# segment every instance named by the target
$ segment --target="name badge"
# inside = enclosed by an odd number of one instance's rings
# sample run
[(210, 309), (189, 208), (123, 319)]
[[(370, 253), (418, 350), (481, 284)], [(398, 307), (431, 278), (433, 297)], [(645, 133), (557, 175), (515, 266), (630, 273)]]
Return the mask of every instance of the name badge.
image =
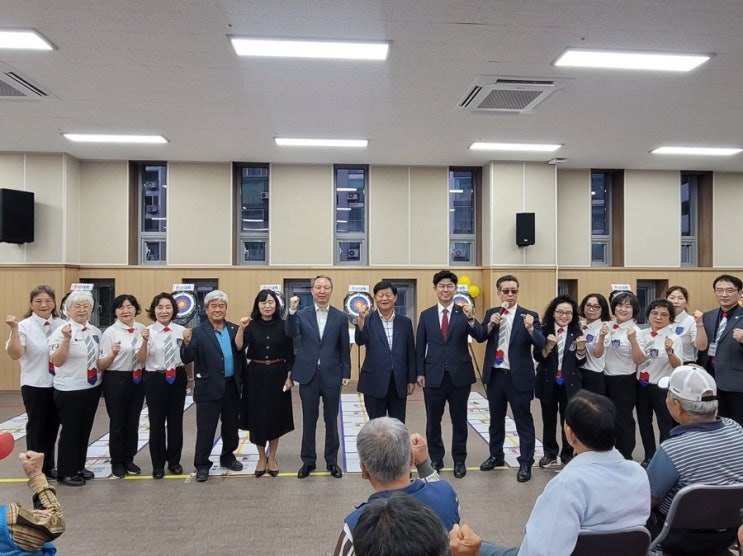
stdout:
[(680, 326), (679, 326), (675, 328), (675, 331), (676, 335), (682, 335), (684, 331), (684, 327)]
[(594, 335), (590, 334), (587, 334), (586, 337), (587, 343), (593, 343), (594, 339), (595, 339)]
[(617, 348), (620, 347), (620, 340), (616, 339), (610, 341), (613, 348)]
[(715, 357), (716, 353), (717, 346), (717, 342), (711, 342), (709, 345), (708, 349), (707, 354), (709, 357)]

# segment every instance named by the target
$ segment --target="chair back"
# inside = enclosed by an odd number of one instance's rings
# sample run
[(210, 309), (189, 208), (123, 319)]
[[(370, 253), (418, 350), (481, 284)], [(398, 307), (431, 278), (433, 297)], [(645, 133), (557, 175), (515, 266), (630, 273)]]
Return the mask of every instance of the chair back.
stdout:
[(651, 539), (649, 531), (643, 525), (624, 529), (612, 531), (581, 531), (571, 556), (646, 556)]

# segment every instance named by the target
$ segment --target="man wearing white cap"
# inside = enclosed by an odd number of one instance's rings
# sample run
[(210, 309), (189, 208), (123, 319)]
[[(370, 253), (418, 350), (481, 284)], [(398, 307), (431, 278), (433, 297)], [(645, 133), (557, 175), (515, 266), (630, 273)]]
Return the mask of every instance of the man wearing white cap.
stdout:
[[(647, 468), (651, 489), (651, 503), (653, 510), (648, 526), (654, 537), (658, 535), (662, 527), (674, 496), (681, 488), (693, 484), (723, 485), (743, 482), (743, 428), (733, 420), (718, 416), (717, 386), (713, 378), (702, 368), (696, 365), (683, 365), (676, 368), (670, 376), (660, 380), (659, 387), (668, 389), (666, 404), (674, 420), (681, 424), (671, 430), (671, 437), (662, 443)], [(715, 554), (727, 548), (735, 539), (735, 529), (725, 531), (700, 532), (692, 530), (673, 530), (663, 542), (663, 551), (672, 554)]]

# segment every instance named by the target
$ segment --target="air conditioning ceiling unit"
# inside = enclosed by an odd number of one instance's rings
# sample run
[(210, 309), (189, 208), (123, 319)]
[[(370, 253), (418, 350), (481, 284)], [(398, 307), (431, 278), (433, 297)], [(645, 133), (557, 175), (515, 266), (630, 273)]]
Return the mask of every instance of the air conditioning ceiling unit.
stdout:
[(491, 113), (518, 114), (531, 112), (561, 87), (555, 80), (543, 78), (531, 78), (504, 76), (479, 76), (459, 102), (457, 108), (476, 113)]

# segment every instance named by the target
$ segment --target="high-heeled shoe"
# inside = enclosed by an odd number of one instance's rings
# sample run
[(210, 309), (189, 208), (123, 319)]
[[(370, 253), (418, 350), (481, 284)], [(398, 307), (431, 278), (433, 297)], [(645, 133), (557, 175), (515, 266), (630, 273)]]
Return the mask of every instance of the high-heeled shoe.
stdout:
[(267, 462), (266, 465), (264, 465), (263, 469), (259, 469), (257, 466), (255, 472), (255, 477), (258, 478), (264, 475), (268, 469), (267, 468)]
[(277, 468), (275, 469), (270, 469), (270, 467), (267, 467), (267, 470), (270, 476), (273, 477), (277, 477), (279, 473), (278, 462), (277, 464)]

